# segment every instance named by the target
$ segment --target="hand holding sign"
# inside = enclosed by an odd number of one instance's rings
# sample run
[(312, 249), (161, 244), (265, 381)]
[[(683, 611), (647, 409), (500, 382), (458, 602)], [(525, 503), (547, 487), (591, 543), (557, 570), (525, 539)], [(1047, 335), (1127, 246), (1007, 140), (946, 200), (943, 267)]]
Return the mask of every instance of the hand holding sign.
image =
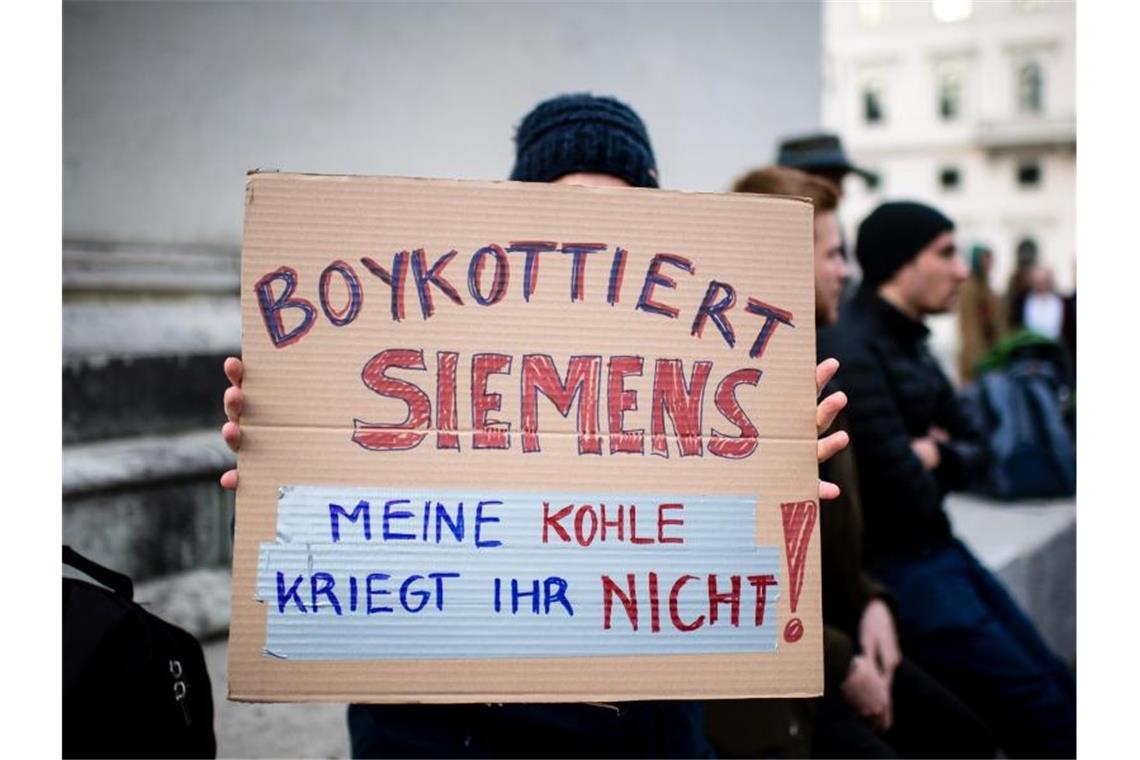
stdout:
[[(243, 367), (241, 360), (235, 357), (229, 357), (224, 361), (223, 370), (231, 386), (224, 391), (223, 405), (227, 421), (223, 426), (221, 432), (224, 441), (234, 454), (239, 451), (241, 441), (240, 418), (244, 402), (244, 396), (241, 390)], [(224, 489), (235, 490), (238, 482), (238, 473), (236, 468), (225, 471), (219, 480)]]
[[(830, 394), (817, 405), (816, 414), (817, 435), (822, 436), (830, 427), (841, 410), (846, 406), (847, 400), (846, 394), (841, 391), (837, 391)], [(849, 437), (846, 431), (840, 430), (821, 438), (817, 446), (817, 460), (821, 465), (848, 445)], [(839, 362), (833, 358), (827, 358), (816, 366), (816, 380), (817, 394), (821, 394), (839, 369)], [(820, 480), (819, 489), (820, 501), (838, 498), (840, 490), (836, 484)]]

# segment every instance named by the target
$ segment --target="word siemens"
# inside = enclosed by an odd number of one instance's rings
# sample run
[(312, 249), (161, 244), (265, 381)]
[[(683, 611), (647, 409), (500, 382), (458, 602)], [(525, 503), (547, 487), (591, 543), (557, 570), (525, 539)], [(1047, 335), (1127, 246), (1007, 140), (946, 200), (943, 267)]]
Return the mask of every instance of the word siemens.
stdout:
[[(758, 431), (735, 397), (738, 385), (757, 386), (763, 371), (752, 367), (734, 370), (722, 376), (712, 396), (718, 411), (741, 432), (737, 435), (702, 431), (703, 400), (713, 366), (711, 361), (694, 361), (687, 380), (681, 359), (659, 358), (653, 364), (650, 453), (669, 457), (665, 417), (672, 419), (679, 456), (702, 456), (706, 439), (711, 454), (735, 460), (750, 456), (758, 445)], [(400, 423), (354, 422), (353, 442), (372, 451), (412, 450), (434, 430), (438, 449), (460, 450), (457, 401), (458, 352), (437, 351), (436, 420), (432, 426), (432, 400), (417, 384), (388, 375), (389, 370), (427, 370), (422, 349), (396, 348), (378, 352), (364, 365), (360, 378), (376, 394), (401, 401), (407, 406), (407, 417)], [(508, 292), (512, 258), (522, 258), (522, 297), (527, 303), (535, 292), (541, 253), (572, 256), (569, 293), (571, 303), (585, 300), (585, 270), (590, 257), (609, 255), (609, 273), (604, 300), (612, 306), (620, 302), (628, 251), (616, 245), (610, 254), (605, 244), (511, 241), (506, 248), (491, 243), (473, 252), (467, 270), (467, 291), (473, 303), (486, 308), (501, 302)], [(564, 380), (550, 355), (536, 353), (521, 356), (521, 442), (524, 453), (540, 452), (537, 393), (547, 396), (565, 418), (577, 399), (578, 454), (603, 454), (603, 439), (599, 427), (602, 356), (571, 356)], [(459, 252), (451, 250), (429, 264), (424, 249), (394, 253), (390, 269), (365, 256), (359, 260), (366, 270), (389, 289), (392, 320), (403, 321), (409, 276), (425, 321), (435, 313), (435, 290), (460, 307), (466, 302), (444, 272)], [(284, 265), (262, 277), (254, 286), (263, 323), (274, 346), (281, 349), (302, 339), (318, 321), (318, 306), (298, 294), (298, 273)], [(472, 449), (510, 449), (510, 423), (488, 416), (502, 409), (501, 395), (487, 390), (489, 376), (511, 374), (515, 357), (498, 353), (474, 353), (470, 359)], [(624, 413), (638, 410), (637, 391), (626, 387), (626, 377), (643, 375), (646, 360), (638, 355), (608, 357), (606, 383), (609, 453), (645, 454), (645, 430), (624, 428)], [(361, 277), (349, 263), (336, 259), (322, 271), (317, 288), (320, 311), (335, 328), (351, 324), (361, 311), (365, 289)], [(660, 291), (677, 289), (677, 281), (662, 268), (695, 275), (694, 262), (678, 253), (656, 253), (650, 261), (634, 309), (676, 320), (681, 310), (664, 302)], [(710, 321), (730, 348), (737, 344), (736, 330), (728, 313), (737, 305), (737, 290), (730, 284), (711, 279), (690, 326), (690, 334), (701, 339)], [(779, 325), (794, 327), (792, 313), (748, 296), (742, 312), (761, 321), (748, 356), (759, 360)], [(334, 306), (330, 288), (337, 280), (345, 286), (347, 302)], [(294, 326), (286, 328), (285, 314)]]
[[(653, 570), (646, 573), (598, 574), (603, 630), (615, 628), (618, 608), (625, 613), (624, 627), (657, 633), (669, 628), (688, 633), (718, 623), (722, 606), (729, 608), (727, 625), (763, 627), (770, 589), (779, 585), (773, 574), (665, 572)], [(321, 571), (291, 575), (276, 572), (276, 605), (278, 613), (318, 614), (325, 608), (337, 617), (352, 613), (372, 615), (402, 612), (414, 615), (433, 609), (443, 613), (447, 599), (459, 594), (456, 606), (467, 610), (475, 603), (470, 585), (448, 593), (449, 583), (461, 583), (462, 573), (451, 571), (408, 573), (375, 572), (344, 575)], [(372, 504), (362, 499), (351, 511), (338, 504), (328, 503), (331, 539), (334, 544), (342, 542), (342, 520), (354, 524), (365, 542), (473, 543), (475, 549), (499, 549), (504, 543), (487, 535), (501, 519), (493, 513), (501, 500), (478, 500), (471, 529), (467, 531), (463, 501), (450, 508), (440, 502), (424, 501), (422, 511), (403, 498), (386, 500), (374, 526)], [(580, 546), (617, 543), (643, 547), (684, 543), (684, 503), (660, 503), (648, 509), (649, 519), (639, 534), (636, 504), (570, 504), (560, 508), (544, 501), (541, 525), (541, 544)], [(488, 600), (494, 614), (576, 616), (568, 579), (552, 575), (539, 578), (492, 577)]]

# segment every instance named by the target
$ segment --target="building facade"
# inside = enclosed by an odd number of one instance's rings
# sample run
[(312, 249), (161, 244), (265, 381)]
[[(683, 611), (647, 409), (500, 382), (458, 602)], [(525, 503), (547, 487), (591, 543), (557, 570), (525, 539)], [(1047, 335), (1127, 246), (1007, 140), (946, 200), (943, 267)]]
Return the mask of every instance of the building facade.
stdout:
[[(822, 114), (827, 127), (839, 133), (855, 162), (877, 173), (879, 182), (869, 185), (854, 177), (847, 180), (844, 221), (851, 242), (857, 222), (883, 200), (916, 199), (940, 208), (956, 221), (961, 248), (983, 243), (995, 252), (991, 284), (1002, 293), (1020, 252), (1035, 252), (1038, 263), (1051, 267), (1061, 293), (1075, 288), (1076, 124), (1074, 3), (1039, 0), (929, 0), (921, 2), (878, 0), (826, 0), (823, 11), (824, 79)], [(953, 316), (933, 321), (935, 351), (949, 368), (957, 349)]]

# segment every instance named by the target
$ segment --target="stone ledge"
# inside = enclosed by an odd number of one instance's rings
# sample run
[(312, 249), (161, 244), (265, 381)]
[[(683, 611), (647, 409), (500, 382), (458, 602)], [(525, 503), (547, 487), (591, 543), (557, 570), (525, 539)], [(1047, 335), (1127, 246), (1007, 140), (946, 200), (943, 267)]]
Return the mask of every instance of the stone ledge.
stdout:
[(62, 282), (65, 299), (69, 294), (86, 292), (99, 293), (117, 292), (138, 293), (238, 293), (240, 277), (240, 253), (238, 247), (157, 245), (63, 241)]
[(228, 696), (228, 640), (223, 638), (206, 643), (203, 647), (213, 693), (215, 734), (217, 738), (217, 758), (351, 758), (346, 718), (346, 705), (331, 703), (252, 703), (229, 701)]
[(135, 589), (134, 600), (152, 613), (166, 621), (183, 628), (201, 640), (207, 640), (225, 634), (229, 627), (231, 575), (229, 568), (199, 568), (137, 584)]
[(999, 577), (1014, 598), (1034, 622), (1045, 639), (1060, 657), (1073, 666), (1076, 660), (1076, 504), (1074, 499), (1040, 500), (1007, 503), (993, 501), (970, 495), (954, 494), (948, 498), (946, 508), (957, 536), (973, 550), (981, 562)]
[(142, 484), (199, 477), (221, 472), (234, 466), (235, 457), (222, 440), (219, 430), (211, 429), (170, 435), (153, 435), (65, 446), (63, 452), (63, 494), (65, 498), (93, 492), (122, 489)]
[(90, 492), (63, 500), (63, 541), (89, 558), (126, 574), (139, 583), (197, 569), (228, 566), (231, 560), (231, 528), (234, 502), (233, 494), (220, 488), (215, 472), (201, 477), (142, 483), (128, 488)]
[(85, 442), (120, 441), (140, 436), (168, 436), (196, 430), (219, 430), (225, 420), (221, 401), (228, 383), (221, 368), (228, 351), (211, 354), (190, 354), (159, 356), (112, 357), (102, 361), (64, 362), (62, 376), (62, 430), (65, 447)]
[(240, 353), (240, 300), (237, 293), (200, 295), (172, 298), (142, 297), (129, 300), (90, 299), (79, 301), (65, 301), (63, 305), (63, 355), (66, 364), (98, 364), (112, 357), (184, 356), (189, 354)]

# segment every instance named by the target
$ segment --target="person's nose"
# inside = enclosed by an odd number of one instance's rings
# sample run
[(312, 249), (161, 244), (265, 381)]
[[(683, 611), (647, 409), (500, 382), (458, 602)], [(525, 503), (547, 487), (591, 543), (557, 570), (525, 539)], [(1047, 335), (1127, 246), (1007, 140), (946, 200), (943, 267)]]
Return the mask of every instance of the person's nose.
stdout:
[(965, 281), (969, 276), (969, 271), (962, 259), (959, 257), (954, 260), (956, 265), (955, 272), (955, 278), (960, 281)]
[(848, 262), (844, 259), (840, 259), (838, 263), (838, 276), (841, 283), (845, 283), (850, 279), (852, 270)]

